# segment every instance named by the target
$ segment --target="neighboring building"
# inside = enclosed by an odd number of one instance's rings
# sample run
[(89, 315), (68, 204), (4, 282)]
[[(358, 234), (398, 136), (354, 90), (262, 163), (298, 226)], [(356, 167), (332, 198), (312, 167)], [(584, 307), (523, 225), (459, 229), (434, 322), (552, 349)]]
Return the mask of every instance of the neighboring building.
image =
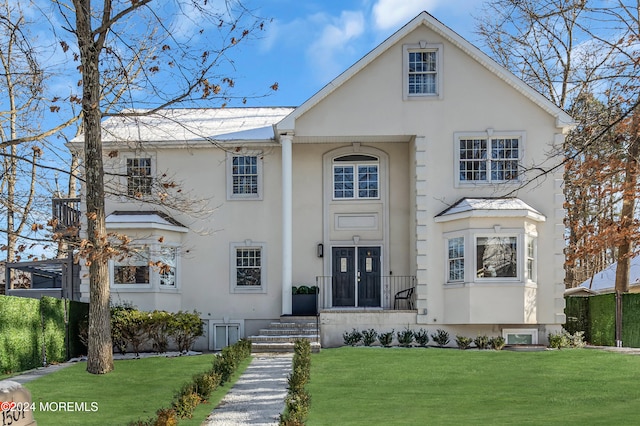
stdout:
[[(615, 281), (618, 262), (615, 262), (605, 269), (593, 275), (590, 279), (586, 280), (574, 289), (579, 289), (588, 290), (596, 294), (610, 293), (615, 292)], [(636, 256), (630, 259), (629, 282), (629, 292), (634, 293), (640, 292), (640, 256)]]
[[(135, 118), (117, 117), (105, 119), (103, 137), (106, 168), (111, 177), (107, 184), (133, 196), (107, 200), (107, 228), (130, 236), (139, 249), (133, 257), (111, 261), (112, 302), (134, 302), (140, 309), (197, 310), (208, 324), (206, 345), (212, 349), (252, 334), (272, 320), (291, 313), (291, 285), (319, 285), (322, 346), (342, 345), (342, 333), (353, 328), (448, 330), (451, 335), (503, 334), (510, 341), (541, 343), (564, 323), (564, 261), (562, 169), (526, 185), (538, 172), (528, 172), (561, 146), (572, 118), (426, 12), (422, 13), (297, 108), (243, 108), (175, 110)], [(195, 219), (176, 210), (163, 212), (144, 202), (158, 176), (167, 174), (182, 184), (194, 199), (207, 200), (212, 214)], [(396, 293), (415, 287), (414, 300), (395, 300)], [(82, 150), (80, 138), (69, 144), (73, 150)], [(88, 279), (84, 273), (83, 296), (88, 299)], [(168, 265), (162, 270), (148, 266), (150, 261)]]

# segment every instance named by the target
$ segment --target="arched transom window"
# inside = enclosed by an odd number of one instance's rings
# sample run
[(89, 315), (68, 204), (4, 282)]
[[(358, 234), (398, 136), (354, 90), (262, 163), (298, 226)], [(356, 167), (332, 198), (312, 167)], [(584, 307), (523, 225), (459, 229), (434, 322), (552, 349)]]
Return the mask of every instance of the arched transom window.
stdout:
[(379, 188), (379, 158), (370, 155), (356, 154), (351, 154), (338, 157), (333, 160), (333, 199), (377, 199), (380, 197)]

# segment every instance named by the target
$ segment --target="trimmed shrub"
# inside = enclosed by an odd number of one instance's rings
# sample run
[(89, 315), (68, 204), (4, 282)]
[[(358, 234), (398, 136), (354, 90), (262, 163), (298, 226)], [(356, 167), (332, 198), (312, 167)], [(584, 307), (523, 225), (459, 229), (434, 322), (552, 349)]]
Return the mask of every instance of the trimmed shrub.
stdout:
[(180, 352), (188, 352), (195, 342), (197, 338), (204, 334), (203, 324), (199, 313), (195, 309), (192, 313), (180, 311), (172, 315), (168, 322), (167, 332), (174, 340)]
[(46, 363), (58, 362), (62, 362), (66, 361), (66, 345), (65, 304), (64, 300), (43, 296), (40, 301), (40, 306), (42, 318), (43, 338), (43, 342), (45, 349)]
[(362, 333), (354, 328), (351, 332), (345, 331), (343, 334), (343, 340), (345, 345), (355, 346), (357, 345), (362, 341), (363, 337)]
[(281, 414), (279, 424), (285, 426), (304, 425), (307, 417), (310, 403), (310, 396), (305, 387), (310, 378), (310, 372), (311, 350), (309, 340), (296, 340), (294, 347), (294, 355), (292, 363), (292, 373), (288, 379), (288, 394), (285, 400), (285, 412)]
[(195, 392), (200, 396), (201, 400), (206, 400), (210, 397), (211, 393), (217, 389), (221, 382), (221, 378), (220, 375), (212, 371), (201, 373), (193, 376), (193, 380), (194, 388)]
[(611, 346), (615, 346), (615, 294), (603, 294), (589, 297), (589, 313), (590, 327), (591, 343), (595, 345)]
[(459, 349), (463, 350), (468, 349), (473, 341), (473, 339), (465, 336), (457, 335), (456, 336), (456, 343)]
[(389, 331), (391, 332), (387, 332), (381, 333), (379, 334), (378, 339), (381, 345), (385, 347), (391, 347), (392, 345), (394, 334), (394, 330)]
[(429, 341), (429, 336), (428, 331), (421, 328), (421, 329), (416, 332), (414, 332), (414, 338), (417, 344), (421, 347), (426, 347)]
[(584, 337), (584, 332), (580, 331), (572, 334), (565, 330), (560, 333), (552, 333), (548, 334), (549, 347), (554, 349), (571, 348), (580, 348), (585, 346)]
[(117, 346), (121, 353), (125, 353), (127, 345), (131, 345), (136, 356), (138, 355), (142, 346), (149, 340), (149, 336), (147, 332), (147, 325), (150, 320), (148, 314), (134, 308), (117, 306), (111, 309), (111, 319), (112, 339)]
[(480, 349), (487, 349), (489, 346), (489, 337), (485, 335), (478, 335), (473, 341), (477, 348)]
[(362, 333), (362, 339), (364, 346), (371, 346), (377, 339), (378, 334), (377, 333), (374, 329), (371, 329), (367, 330), (363, 330)]
[(165, 311), (154, 310), (154, 311), (148, 314), (148, 318), (145, 322), (145, 331), (151, 341), (153, 350), (159, 353), (163, 353), (167, 351), (169, 336), (168, 331), (171, 314)]
[(251, 355), (251, 342), (247, 339), (242, 339), (234, 344), (226, 347), (220, 353), (215, 355), (211, 372), (220, 376), (220, 386), (227, 382), (236, 369), (240, 362)]
[(192, 418), (193, 412), (194, 410), (201, 401), (200, 396), (194, 390), (193, 384), (185, 385), (179, 395), (177, 396), (172, 405), (172, 409), (175, 410), (177, 417), (182, 418)]
[(505, 341), (504, 337), (500, 336), (495, 336), (497, 337), (492, 337), (489, 341), (489, 345), (495, 350), (502, 350), (504, 347), (506, 342)]
[(447, 331), (441, 329), (437, 329), (435, 334), (431, 334), (431, 339), (440, 347), (445, 347), (449, 342), (450, 341), (449, 334)]
[(590, 341), (589, 333), (589, 297), (565, 297), (566, 306), (565, 304), (566, 323), (565, 323), (563, 328), (572, 334), (578, 331), (585, 331), (585, 340)]
[(89, 304), (75, 301), (68, 301), (68, 328), (69, 350), (68, 357), (71, 358), (79, 356), (87, 353), (87, 343), (81, 338), (82, 330), (82, 324), (84, 321), (84, 332), (88, 332), (88, 320)]
[(640, 327), (637, 325), (640, 324), (640, 294), (635, 293), (622, 294), (622, 308), (623, 312), (622, 329), (622, 339), (624, 346), (631, 347), (640, 347)]
[(398, 341), (399, 346), (404, 347), (410, 347), (413, 342), (414, 338), (414, 334), (413, 331), (408, 328), (402, 331), (398, 332), (397, 332), (396, 336)]
[(10, 296), (0, 296), (0, 374), (17, 372), (43, 366), (42, 353), (42, 326), (39, 300)]

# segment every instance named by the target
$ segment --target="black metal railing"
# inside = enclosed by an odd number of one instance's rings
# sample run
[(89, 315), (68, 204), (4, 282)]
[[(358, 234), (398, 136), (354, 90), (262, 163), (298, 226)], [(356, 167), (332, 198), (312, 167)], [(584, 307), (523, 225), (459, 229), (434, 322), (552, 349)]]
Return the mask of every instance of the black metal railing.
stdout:
[[(415, 309), (415, 291), (411, 292), (410, 299), (400, 299), (396, 300), (396, 295), (402, 292), (405, 292), (416, 287), (416, 276), (380, 276), (381, 294), (381, 308), (388, 310), (411, 310)], [(333, 288), (334, 277), (330, 276), (316, 276), (316, 284), (319, 288), (318, 301), (318, 305), (320, 309), (327, 309), (332, 308), (331, 296)]]
[(52, 217), (54, 220), (54, 232), (60, 232), (65, 233), (65, 236), (74, 236), (78, 233), (80, 225), (80, 198), (52, 198)]

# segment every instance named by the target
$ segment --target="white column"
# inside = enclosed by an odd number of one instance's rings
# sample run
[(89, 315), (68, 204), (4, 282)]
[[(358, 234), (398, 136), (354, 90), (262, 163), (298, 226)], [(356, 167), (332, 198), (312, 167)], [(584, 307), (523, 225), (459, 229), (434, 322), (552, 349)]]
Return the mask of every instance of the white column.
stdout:
[(292, 266), (293, 262), (292, 255), (292, 230), (293, 226), (292, 221), (293, 208), (292, 197), (292, 135), (281, 135), (282, 159), (282, 252), (282, 315), (291, 315), (292, 311)]

